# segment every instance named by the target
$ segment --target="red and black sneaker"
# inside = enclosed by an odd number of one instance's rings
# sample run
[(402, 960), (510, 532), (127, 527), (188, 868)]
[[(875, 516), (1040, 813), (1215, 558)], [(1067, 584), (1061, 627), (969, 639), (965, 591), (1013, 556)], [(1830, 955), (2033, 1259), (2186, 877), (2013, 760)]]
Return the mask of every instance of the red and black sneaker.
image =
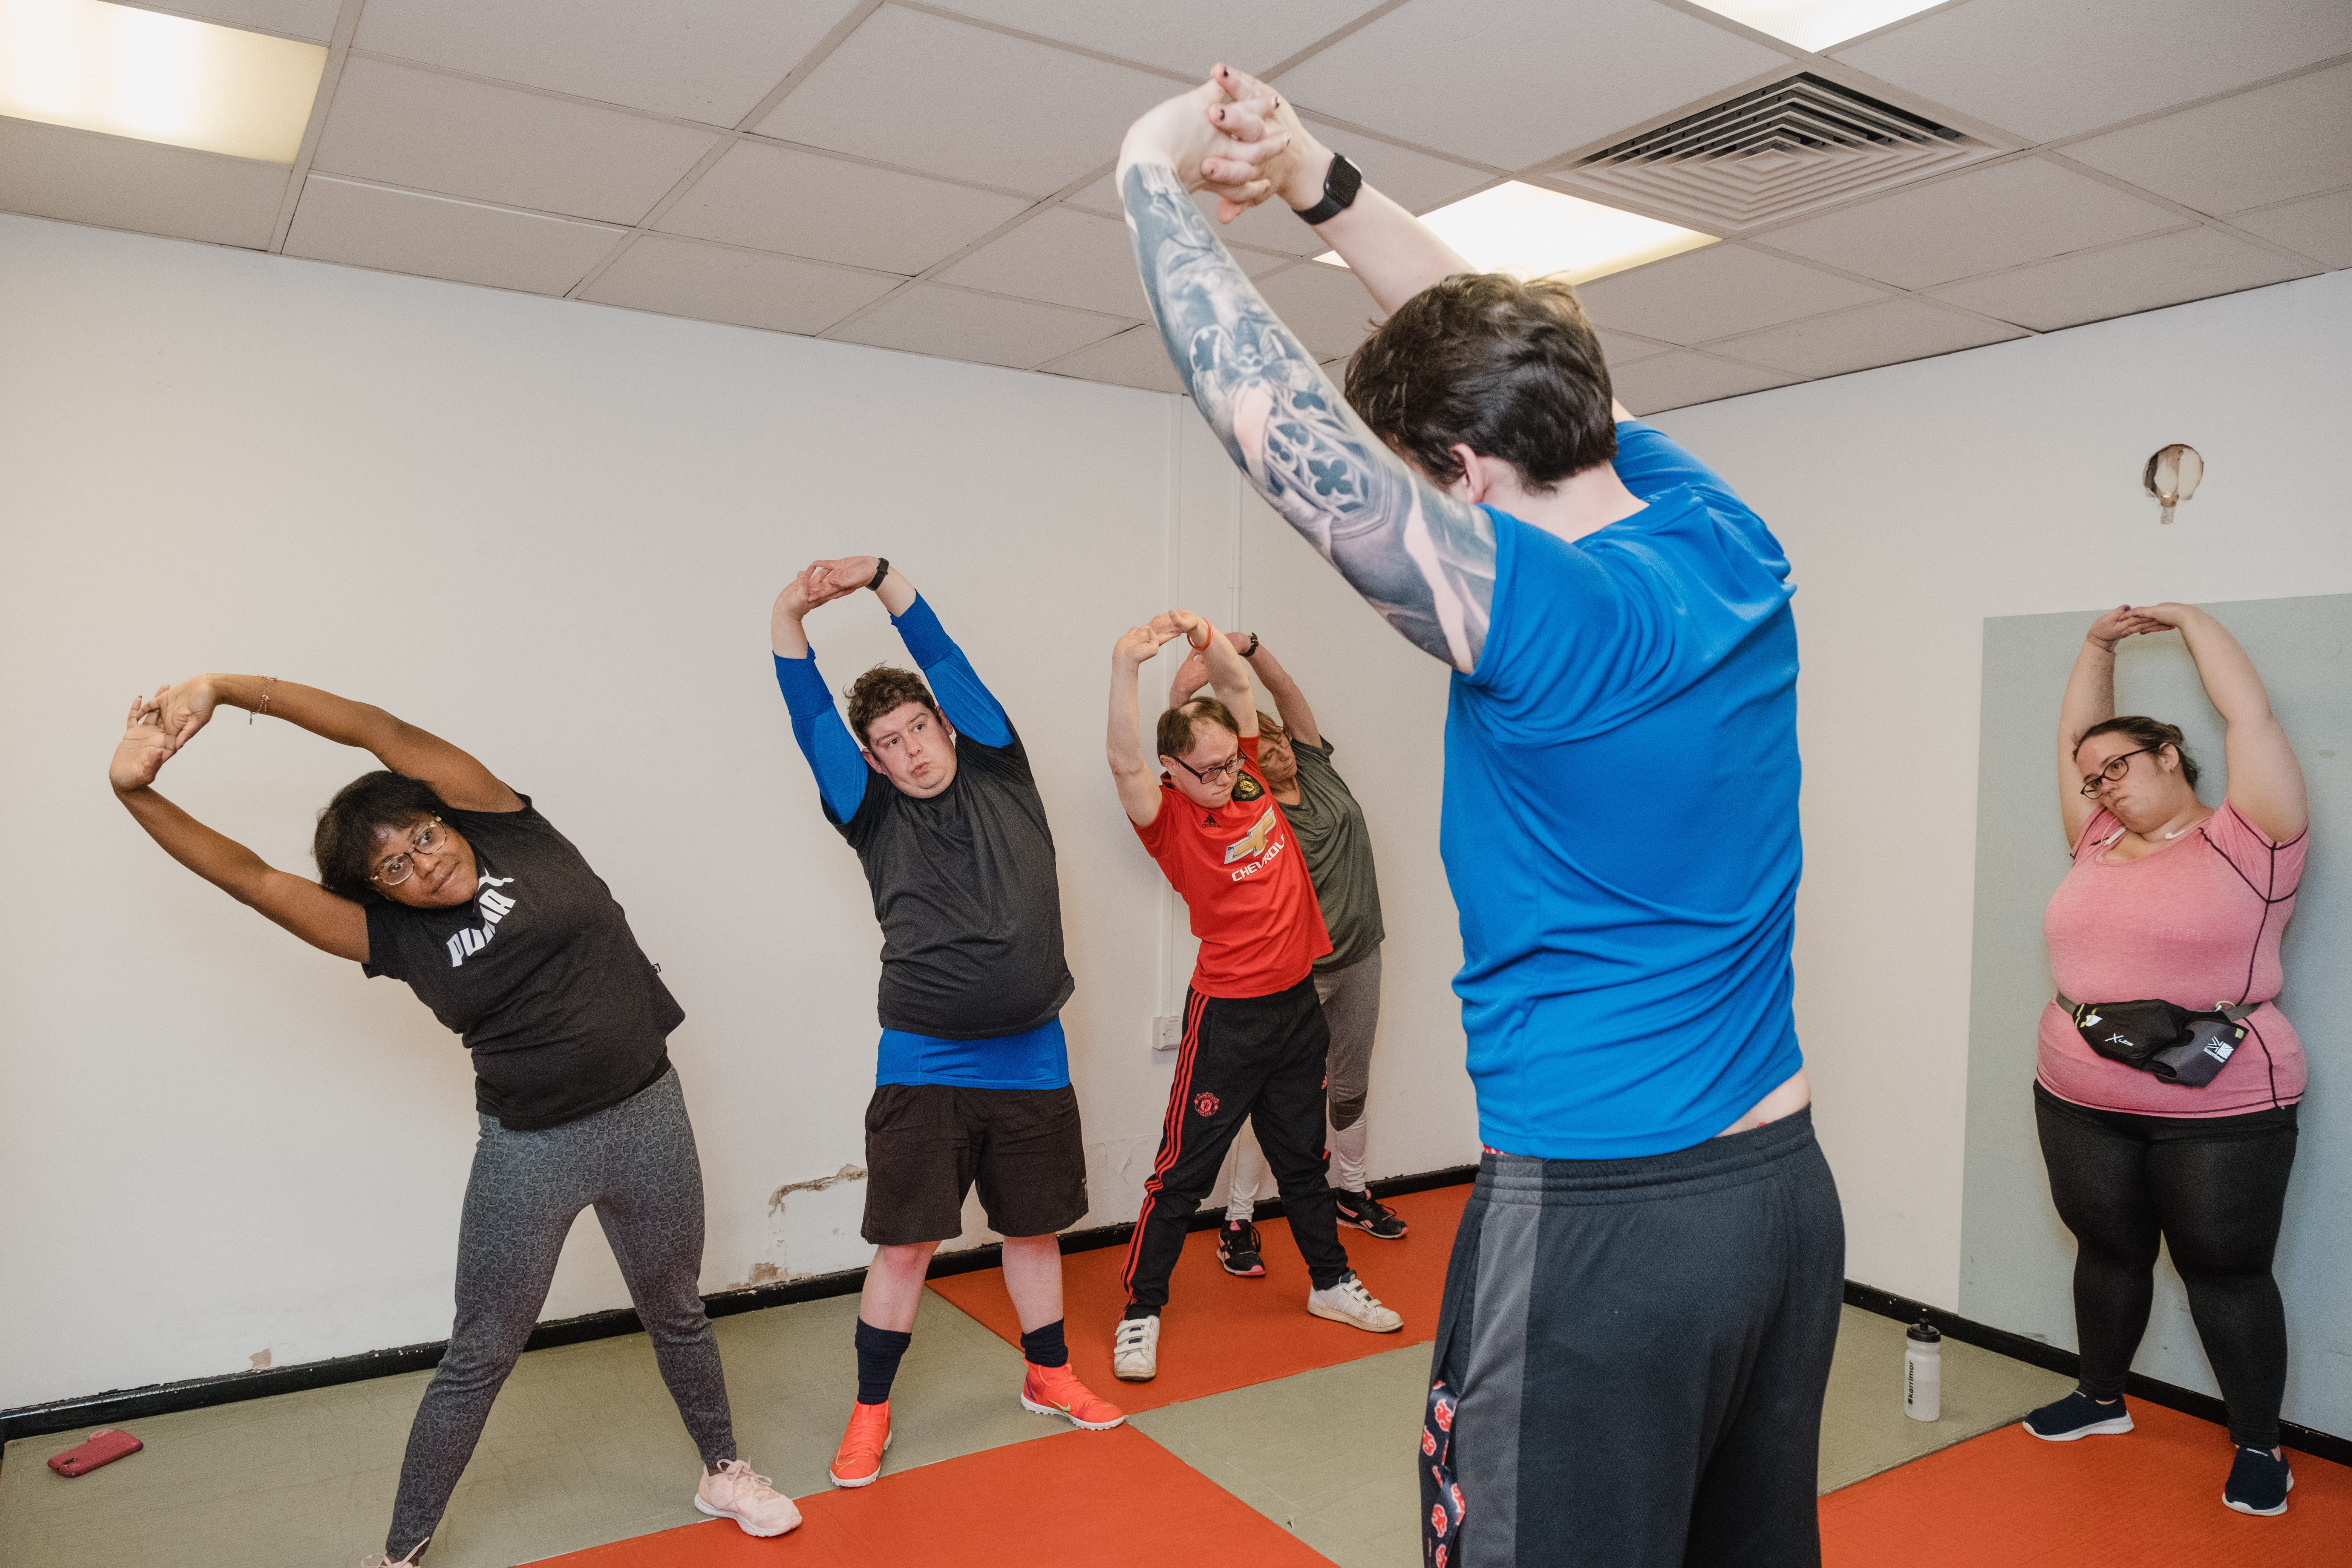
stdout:
[(1366, 1192), (1334, 1189), (1338, 1219), (1341, 1225), (1355, 1226), (1380, 1239), (1398, 1239), (1407, 1235), (1408, 1226), (1404, 1220)]
[(1255, 1225), (1247, 1221), (1229, 1221), (1220, 1228), (1217, 1252), (1221, 1265), (1229, 1274), (1245, 1278), (1262, 1278), (1265, 1272), (1262, 1258), (1259, 1235)]

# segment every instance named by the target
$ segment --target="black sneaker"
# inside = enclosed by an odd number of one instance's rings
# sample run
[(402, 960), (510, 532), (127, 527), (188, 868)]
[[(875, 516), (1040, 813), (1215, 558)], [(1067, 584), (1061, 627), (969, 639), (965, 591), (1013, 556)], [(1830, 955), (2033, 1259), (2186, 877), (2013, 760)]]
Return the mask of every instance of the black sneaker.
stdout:
[(1396, 1239), (1407, 1235), (1408, 1226), (1405, 1221), (1370, 1194), (1368, 1191), (1360, 1192), (1335, 1188), (1339, 1223), (1362, 1229), (1378, 1239)]
[(2287, 1512), (2286, 1498), (2294, 1482), (2288, 1463), (2263, 1449), (2239, 1447), (2222, 1498), (2229, 1509), (2252, 1515), (2274, 1516)]
[(2133, 1430), (2133, 1422), (2122, 1400), (2102, 1404), (2079, 1388), (2063, 1399), (2035, 1410), (2024, 1418), (2022, 1425), (2028, 1434), (2045, 1440), (2070, 1441), (2094, 1435), (2119, 1435)]
[(1247, 1221), (1230, 1221), (1221, 1227), (1217, 1250), (1221, 1265), (1229, 1274), (1247, 1278), (1261, 1278), (1265, 1272), (1261, 1255), (1259, 1236), (1255, 1225)]

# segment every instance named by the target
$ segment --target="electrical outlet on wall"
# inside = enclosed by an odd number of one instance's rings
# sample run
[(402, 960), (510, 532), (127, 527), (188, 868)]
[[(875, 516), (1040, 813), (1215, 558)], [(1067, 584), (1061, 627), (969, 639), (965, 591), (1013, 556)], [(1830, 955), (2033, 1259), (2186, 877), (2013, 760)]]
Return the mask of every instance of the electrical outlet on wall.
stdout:
[(1181, 1017), (1177, 1016), (1160, 1016), (1153, 1020), (1152, 1032), (1152, 1049), (1156, 1051), (1169, 1051), (1178, 1049), (1181, 1043)]

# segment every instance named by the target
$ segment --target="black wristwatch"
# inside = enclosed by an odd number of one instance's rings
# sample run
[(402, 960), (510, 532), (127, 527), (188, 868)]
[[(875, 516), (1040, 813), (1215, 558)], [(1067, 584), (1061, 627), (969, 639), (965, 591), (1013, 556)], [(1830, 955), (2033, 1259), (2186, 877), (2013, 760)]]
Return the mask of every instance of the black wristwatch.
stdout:
[(1321, 201), (1307, 209), (1294, 209), (1297, 216), (1311, 226), (1318, 226), (1329, 221), (1349, 207), (1356, 198), (1362, 183), (1362, 173), (1342, 154), (1335, 153), (1326, 176)]
[(877, 558), (877, 568), (873, 577), (866, 586), (870, 591), (877, 591), (887, 577), (890, 570), (890, 563), (887, 558)]

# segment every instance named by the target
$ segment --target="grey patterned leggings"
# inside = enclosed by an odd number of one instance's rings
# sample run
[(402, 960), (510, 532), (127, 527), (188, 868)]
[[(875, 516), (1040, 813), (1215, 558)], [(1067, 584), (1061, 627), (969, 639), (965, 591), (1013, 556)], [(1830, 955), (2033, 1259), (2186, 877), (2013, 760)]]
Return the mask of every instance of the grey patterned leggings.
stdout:
[(593, 1206), (654, 1348), (665, 1381), (707, 1465), (737, 1457), (719, 1352), (698, 1291), (705, 1221), (699, 1160), (674, 1069), (627, 1100), (558, 1128), (518, 1132), (484, 1114), (461, 1222), (456, 1284), (457, 1311), (449, 1345), (422, 1400), (410, 1434), (385, 1552), (398, 1561), (434, 1531), (474, 1448), (494, 1399), (521, 1352), (546, 1298), (565, 1237), (582, 1208)]

